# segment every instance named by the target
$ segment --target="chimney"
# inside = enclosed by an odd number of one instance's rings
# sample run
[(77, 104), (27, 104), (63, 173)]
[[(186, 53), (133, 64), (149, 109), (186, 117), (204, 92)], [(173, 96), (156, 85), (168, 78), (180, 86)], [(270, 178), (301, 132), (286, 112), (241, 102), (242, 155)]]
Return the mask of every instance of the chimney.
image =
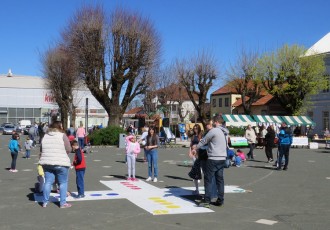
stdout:
[(9, 68), (7, 77), (12, 77), (13, 75), (11, 69), (10, 70)]

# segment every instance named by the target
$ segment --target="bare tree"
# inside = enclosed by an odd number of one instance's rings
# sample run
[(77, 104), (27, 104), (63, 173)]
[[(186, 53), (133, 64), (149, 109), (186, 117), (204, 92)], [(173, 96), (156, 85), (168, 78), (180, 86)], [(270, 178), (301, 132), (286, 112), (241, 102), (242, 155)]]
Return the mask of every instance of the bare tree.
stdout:
[(65, 129), (67, 128), (68, 124), (68, 115), (70, 112), (73, 122), (75, 119), (75, 108), (73, 104), (73, 93), (74, 87), (77, 87), (77, 83), (78, 81), (75, 62), (70, 54), (64, 47), (59, 45), (53, 48), (49, 48), (42, 57), (43, 72), (45, 80), (45, 87), (50, 90), (56, 101), (58, 105), (61, 112), (61, 120)]
[(211, 54), (204, 51), (190, 61), (185, 60), (177, 61), (176, 66), (176, 72), (179, 79), (182, 85), (185, 89), (197, 112), (198, 116), (198, 121), (202, 122), (204, 127), (206, 127), (207, 110), (206, 106), (207, 98), (207, 94), (213, 83), (217, 78), (218, 73), (215, 59)]
[(241, 95), (242, 104), (245, 114), (251, 114), (251, 105), (259, 99), (262, 88), (263, 88), (258, 76), (257, 75), (257, 65), (259, 56), (257, 52), (248, 52), (243, 48), (238, 57), (237, 61), (234, 65), (230, 65), (228, 72), (227, 70), (228, 81), (228, 85), (237, 91), (237, 93)]
[(67, 43), (78, 64), (78, 68), (81, 76), (94, 97), (104, 108), (109, 116), (109, 125), (119, 124), (121, 118), (130, 102), (138, 95), (143, 94), (150, 82), (150, 78), (153, 68), (157, 63), (160, 45), (160, 41), (155, 29), (150, 20), (143, 18), (140, 14), (122, 9), (118, 9), (113, 12), (108, 20), (106, 14), (102, 7), (85, 6), (79, 10), (72, 18), (67, 28), (63, 33), (63, 38)]

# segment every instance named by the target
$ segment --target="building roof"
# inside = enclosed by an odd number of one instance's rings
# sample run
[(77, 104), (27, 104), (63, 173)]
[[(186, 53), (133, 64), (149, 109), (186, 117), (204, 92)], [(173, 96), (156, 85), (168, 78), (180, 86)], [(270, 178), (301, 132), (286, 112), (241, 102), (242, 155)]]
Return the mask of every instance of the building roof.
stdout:
[(305, 56), (309, 56), (317, 54), (321, 54), (328, 53), (330, 52), (330, 32), (327, 34), (318, 41), (311, 47), (306, 51)]
[[(263, 96), (256, 101), (257, 102), (252, 103), (252, 106), (259, 106), (268, 104), (268, 102), (270, 102), (274, 97), (270, 94), (266, 94), (268, 95)], [(242, 100), (241, 98), (239, 99), (231, 106), (236, 107), (243, 105), (242, 104)], [(246, 100), (249, 100), (249, 97), (245, 97)]]
[(1, 74), (0, 77), (0, 88), (25, 88), (29, 89), (33, 88), (38, 89), (43, 89), (45, 88), (44, 83), (44, 79), (40, 77), (29, 76), (15, 75), (8, 77), (8, 75)]
[[(184, 87), (177, 84), (172, 84), (168, 86), (161, 89), (159, 89), (154, 92), (156, 95), (160, 93), (163, 93), (167, 95), (167, 101), (180, 101), (181, 98), (181, 101), (190, 101), (190, 99), (187, 92)], [(197, 100), (198, 100), (198, 98), (197, 94), (193, 94), (194, 99)], [(181, 94), (180, 91), (180, 87), (181, 89)]]
[[(226, 94), (240, 94), (237, 91), (231, 84), (236, 84), (233, 81), (228, 83), (224, 86), (215, 91), (211, 94), (212, 96)], [(260, 94), (262, 96), (264, 96), (268, 94), (268, 92), (264, 89), (262, 87)], [(248, 83), (248, 87), (253, 87), (252, 81), (249, 81)]]
[(224, 86), (213, 92), (211, 95), (229, 94), (237, 94), (237, 90), (236, 89), (232, 87), (227, 84), (227, 85)]

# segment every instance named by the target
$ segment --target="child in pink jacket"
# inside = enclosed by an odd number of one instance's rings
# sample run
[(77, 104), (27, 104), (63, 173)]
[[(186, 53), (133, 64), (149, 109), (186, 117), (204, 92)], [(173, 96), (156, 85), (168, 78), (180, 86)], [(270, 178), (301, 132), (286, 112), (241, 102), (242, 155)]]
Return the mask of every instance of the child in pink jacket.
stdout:
[(127, 160), (128, 170), (128, 175), (127, 180), (133, 181), (137, 181), (137, 179), (135, 177), (135, 165), (137, 156), (140, 152), (140, 145), (137, 141), (136, 143), (136, 138), (134, 135), (130, 135), (126, 137), (126, 144), (127, 142), (126, 151)]

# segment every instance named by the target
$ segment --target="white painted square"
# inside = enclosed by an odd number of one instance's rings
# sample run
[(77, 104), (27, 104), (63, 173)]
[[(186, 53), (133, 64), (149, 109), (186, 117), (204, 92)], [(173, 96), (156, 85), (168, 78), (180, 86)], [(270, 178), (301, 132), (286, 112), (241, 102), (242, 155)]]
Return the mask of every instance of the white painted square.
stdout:
[(256, 223), (264, 224), (269, 225), (273, 225), (277, 223), (278, 223), (278, 221), (274, 221), (265, 219), (259, 219), (261, 220), (257, 220)]

